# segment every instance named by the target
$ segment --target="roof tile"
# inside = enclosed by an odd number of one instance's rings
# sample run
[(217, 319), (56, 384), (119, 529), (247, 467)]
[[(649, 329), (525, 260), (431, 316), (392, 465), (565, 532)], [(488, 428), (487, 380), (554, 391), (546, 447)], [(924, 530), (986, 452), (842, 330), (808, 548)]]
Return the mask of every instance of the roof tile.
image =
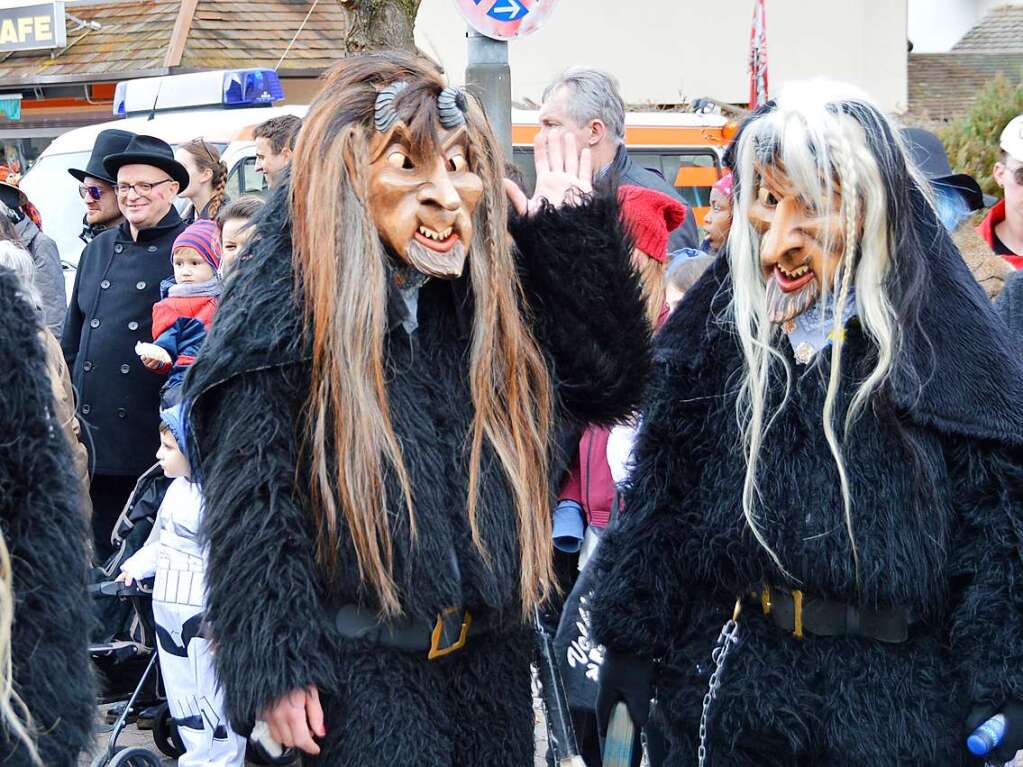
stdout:
[[(182, 57), (182, 69), (214, 69), (248, 63), (252, 66), (275, 66), (295, 38), (280, 69), (321, 70), (341, 59), (349, 17), (337, 3), (319, 3), (308, 19), (300, 35), (295, 36), (309, 12), (311, 0), (199, 0)], [(161, 71), (181, 3), (166, 0), (113, 0), (107, 3), (74, 7), (73, 14), (84, 21), (100, 23), (100, 29), (80, 28), (69, 18), (68, 46), (60, 51), (18, 52), (0, 56), (0, 82), (22, 81), (30, 82), (39, 77), (66, 77), (95, 75), (101, 79), (116, 79), (120, 74)]]

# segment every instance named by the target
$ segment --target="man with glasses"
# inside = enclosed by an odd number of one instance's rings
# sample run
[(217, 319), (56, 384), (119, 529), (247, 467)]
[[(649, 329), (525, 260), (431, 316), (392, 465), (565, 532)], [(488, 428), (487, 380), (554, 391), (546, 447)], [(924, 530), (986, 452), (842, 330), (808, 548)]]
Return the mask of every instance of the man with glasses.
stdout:
[(88, 430), (93, 474), (90, 493), (94, 507), (93, 530), (97, 560), (102, 561), (111, 553), (110, 532), (138, 477), (151, 465), (158, 445), (159, 391), (163, 379), (147, 371), (134, 351), (135, 343), (151, 341), (152, 306), (160, 299), (160, 282), (173, 274), (171, 247), (185, 225), (172, 205), (179, 191), (189, 185), (188, 171), (175, 160), (171, 147), (158, 138), (141, 135), (133, 136), (121, 151), (104, 157), (105, 177), (116, 180), (113, 187), (123, 222), (98, 234), (82, 252), (62, 340), (62, 344), (78, 397), (78, 415)]
[(993, 178), (1003, 190), (1004, 196), (990, 211), (977, 230), (996, 253), (1006, 259), (1017, 269), (1023, 268), (1023, 115), (1018, 115), (1010, 121), (1001, 134), (1000, 139), (1001, 155), (993, 170)]
[(88, 245), (101, 231), (118, 226), (123, 220), (114, 189), (116, 180), (109, 175), (103, 165), (103, 161), (106, 156), (123, 152), (133, 137), (133, 133), (117, 129), (106, 129), (98, 134), (90, 157), (85, 169), (69, 169), (70, 175), (79, 181), (79, 194), (86, 208), (83, 224), (83, 230), (79, 237)]

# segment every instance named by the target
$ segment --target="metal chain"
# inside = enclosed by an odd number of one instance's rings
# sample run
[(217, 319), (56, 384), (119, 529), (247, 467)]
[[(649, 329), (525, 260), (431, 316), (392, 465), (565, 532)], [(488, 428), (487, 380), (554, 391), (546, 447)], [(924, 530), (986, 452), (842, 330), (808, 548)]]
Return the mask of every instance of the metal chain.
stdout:
[(707, 752), (707, 726), (709, 709), (715, 698), (720, 685), (720, 677), (727, 657), (732, 647), (738, 643), (738, 617), (741, 603), (737, 603), (735, 612), (732, 618), (724, 624), (717, 640), (711, 657), (715, 667), (709, 679), (708, 690), (703, 699), (699, 731), (698, 763), (699, 767), (705, 767)]

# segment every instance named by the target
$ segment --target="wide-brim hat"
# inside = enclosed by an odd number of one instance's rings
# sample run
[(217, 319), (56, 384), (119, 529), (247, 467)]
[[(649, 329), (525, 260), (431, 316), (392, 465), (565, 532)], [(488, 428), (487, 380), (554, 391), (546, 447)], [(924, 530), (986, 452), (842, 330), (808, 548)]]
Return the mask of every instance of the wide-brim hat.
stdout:
[(80, 182), (84, 182), (86, 177), (90, 177), (102, 180), (112, 184), (116, 183), (116, 178), (112, 178), (105, 168), (103, 162), (106, 157), (112, 155), (124, 152), (136, 134), (118, 129), (107, 129), (102, 131), (97, 135), (92, 152), (85, 169), (68, 169), (69, 174)]
[(173, 150), (169, 144), (158, 138), (145, 135), (134, 135), (124, 151), (107, 156), (103, 161), (103, 165), (109, 176), (115, 179), (120, 168), (126, 165), (147, 165), (161, 169), (180, 185), (179, 191), (183, 191), (189, 184), (190, 178), (187, 169), (180, 163), (175, 160)]
[(0, 202), (3, 202), (6, 206), (12, 210), (17, 210), (23, 206), (27, 201), (27, 197), (23, 191), (15, 185), (5, 181), (0, 181)]
[(984, 195), (977, 181), (970, 174), (954, 173), (949, 161), (947, 152), (941, 139), (931, 131), (919, 128), (903, 128), (902, 136), (912, 159), (931, 184), (941, 184), (955, 188), (963, 197), (972, 212), (992, 205), (995, 199)]

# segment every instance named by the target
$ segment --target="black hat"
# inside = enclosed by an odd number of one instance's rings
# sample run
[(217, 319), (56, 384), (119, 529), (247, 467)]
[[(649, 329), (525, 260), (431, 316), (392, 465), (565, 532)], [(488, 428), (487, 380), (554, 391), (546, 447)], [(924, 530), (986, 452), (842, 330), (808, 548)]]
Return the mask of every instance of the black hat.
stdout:
[(938, 136), (928, 130), (917, 128), (904, 128), (901, 132), (911, 157), (927, 179), (933, 184), (942, 184), (953, 187), (964, 197), (972, 212), (993, 205), (996, 199), (984, 194), (977, 182), (970, 174), (953, 174), (944, 145)]
[(84, 182), (86, 176), (96, 178), (112, 184), (116, 183), (116, 179), (110, 177), (103, 164), (104, 159), (109, 155), (124, 152), (135, 134), (119, 129), (107, 129), (102, 131), (97, 135), (91, 155), (85, 169), (69, 169), (69, 173), (80, 182)]
[(12, 211), (17, 211), (27, 202), (27, 198), (23, 191), (16, 186), (6, 182), (0, 182), (0, 201)]
[(187, 169), (174, 159), (174, 153), (170, 145), (158, 138), (145, 135), (135, 135), (131, 140), (123, 152), (107, 156), (103, 161), (103, 165), (110, 177), (116, 178), (118, 170), (124, 165), (137, 164), (153, 166), (165, 171), (179, 186), (182, 192), (189, 184), (190, 179)]

